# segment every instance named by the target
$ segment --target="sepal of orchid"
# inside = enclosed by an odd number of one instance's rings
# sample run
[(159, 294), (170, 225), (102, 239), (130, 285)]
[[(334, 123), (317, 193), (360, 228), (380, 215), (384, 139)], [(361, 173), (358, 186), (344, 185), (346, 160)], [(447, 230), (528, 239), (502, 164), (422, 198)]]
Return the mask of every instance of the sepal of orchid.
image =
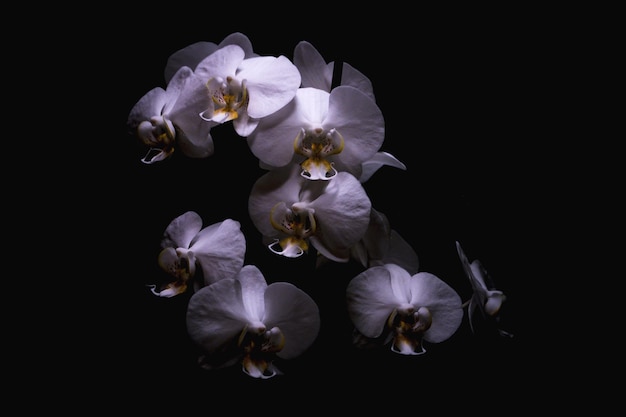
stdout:
[(361, 164), (362, 166), (362, 171), (359, 179), (362, 183), (368, 181), (375, 172), (385, 165), (397, 168), (403, 170), (407, 169), (405, 164), (400, 161), (394, 156), (387, 152), (379, 151), (370, 159), (365, 161)]

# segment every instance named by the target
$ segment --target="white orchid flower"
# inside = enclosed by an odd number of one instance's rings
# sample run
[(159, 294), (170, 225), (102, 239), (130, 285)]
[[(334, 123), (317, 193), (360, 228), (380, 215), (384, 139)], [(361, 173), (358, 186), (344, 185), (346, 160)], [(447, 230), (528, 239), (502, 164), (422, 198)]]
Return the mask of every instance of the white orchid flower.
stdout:
[(280, 167), (296, 162), (300, 164), (302, 177), (313, 180), (329, 180), (342, 171), (348, 172), (359, 178), (362, 171), (362, 163), (372, 159), (383, 143), (385, 130), (383, 114), (376, 103), (358, 89), (348, 86), (338, 86), (329, 93), (317, 88), (299, 88), (293, 101), (274, 114), (260, 121), (256, 129), (248, 138), (248, 143), (252, 152), (263, 164), (273, 167)]
[(185, 292), (192, 281), (195, 290), (220, 280), (234, 276), (243, 266), (246, 247), (245, 237), (242, 232), (238, 221), (229, 219), (204, 227), (200, 216), (195, 211), (188, 211), (177, 217), (166, 227), (161, 244), (161, 251), (158, 257), (158, 265), (174, 279), (158, 291), (154, 285), (150, 286), (155, 295), (169, 298)]
[[(375, 99), (372, 83), (369, 78), (346, 62), (342, 62), (340, 78), (336, 86), (332, 85), (336, 62), (326, 63), (323, 57), (312, 44), (307, 41), (299, 41), (294, 50), (294, 63), (301, 73), (302, 82), (301, 87), (311, 87), (323, 90), (330, 93), (333, 88), (341, 85), (353, 87), (364, 93), (373, 100)], [(365, 182), (382, 166), (386, 165), (406, 170), (406, 166), (389, 152), (379, 151), (371, 158), (363, 162), (360, 178), (361, 182)]]
[(383, 344), (391, 343), (391, 350), (402, 355), (418, 355), (426, 352), (422, 342), (439, 343), (451, 337), (460, 326), (463, 316), (463, 311), (460, 297), (453, 288), (436, 276), (427, 272), (419, 272), (412, 275), (400, 266), (393, 264), (386, 264), (369, 268), (352, 279), (349, 283), (346, 290), (349, 315), (357, 331), (365, 337)]
[(238, 45), (230, 44), (220, 48), (198, 63), (195, 69), (195, 74), (205, 81), (210, 99), (209, 106), (199, 113), (203, 119), (222, 124), (231, 121), (238, 135), (246, 137), (256, 128), (259, 121), (280, 109), (292, 100), (301, 82), (300, 72), (287, 57), (258, 56), (246, 58), (247, 51)]
[(199, 361), (206, 370), (222, 368), (241, 361), (244, 373), (256, 378), (267, 379), (282, 373), (274, 364), (276, 358), (288, 360), (298, 357), (310, 347), (318, 336), (320, 325), (320, 318), (318, 306), (311, 297), (291, 283), (285, 282), (275, 282), (268, 285), (261, 271), (255, 265), (245, 265), (235, 277), (221, 280), (194, 293), (189, 301), (186, 319), (189, 337), (204, 351)]
[(310, 181), (296, 174), (299, 168), (296, 164), (266, 172), (254, 184), (249, 197), (248, 211), (255, 226), (264, 237), (264, 241), (273, 252), (288, 257), (299, 257), (308, 251), (310, 242), (320, 254), (334, 261), (347, 262), (350, 257), (350, 248), (362, 238), (369, 224), (371, 203), (361, 183), (349, 173), (340, 172), (331, 181)]
[(181, 67), (171, 79), (166, 88), (156, 87), (144, 95), (131, 109), (128, 119), (127, 124), (132, 131), (149, 149), (146, 155), (142, 158), (142, 162), (149, 164), (165, 160), (170, 157), (177, 147), (181, 150), (184, 155), (194, 158), (204, 158), (214, 154), (214, 145), (210, 132), (215, 123), (203, 120), (198, 114), (209, 105), (210, 100), (207, 96), (206, 88), (200, 78), (196, 77), (190, 67)]

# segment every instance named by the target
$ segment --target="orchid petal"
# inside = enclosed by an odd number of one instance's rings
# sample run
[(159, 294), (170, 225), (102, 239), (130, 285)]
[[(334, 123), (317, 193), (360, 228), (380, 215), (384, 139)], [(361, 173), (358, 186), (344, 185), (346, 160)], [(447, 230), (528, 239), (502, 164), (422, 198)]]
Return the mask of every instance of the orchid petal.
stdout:
[(341, 154), (341, 161), (349, 167), (356, 166), (360, 167), (363, 162), (372, 159), (384, 141), (385, 129), (385, 124), (382, 112), (375, 102), (362, 92), (353, 87), (347, 86), (338, 86), (330, 92), (328, 114), (324, 122), (324, 127), (333, 128), (340, 132), (345, 139), (345, 147)]
[(187, 329), (190, 338), (208, 354), (214, 353), (221, 349), (223, 349), (237, 337), (248, 322), (241, 296), (241, 284), (234, 279), (228, 278), (216, 282), (211, 285), (203, 287), (192, 295), (189, 301), (186, 316)]
[(357, 330), (365, 336), (371, 338), (375, 338), (381, 335), (386, 325), (387, 319), (397, 305), (398, 301), (392, 289), (391, 282), (391, 273), (386, 267), (382, 266), (371, 267), (354, 277), (348, 284), (346, 289), (348, 310), (351, 319)]
[(463, 315), (462, 303), (460, 297), (456, 291), (441, 279), (431, 273), (425, 272), (420, 272), (412, 276), (411, 281), (411, 290), (412, 296), (411, 303), (414, 305), (427, 307), (432, 316), (432, 325), (424, 334), (424, 340), (434, 343), (438, 343), (447, 339), (458, 329), (462, 321)]
[(244, 262), (246, 247), (245, 237), (240, 228), (240, 223), (231, 219), (227, 219), (223, 221), (208, 226), (198, 233), (192, 243), (191, 249), (194, 253), (203, 270), (204, 280), (204, 285), (209, 285), (219, 280), (232, 277), (239, 272)]
[(211, 128), (218, 124), (201, 119), (199, 114), (211, 105), (210, 97), (207, 93), (206, 87), (199, 77), (193, 75), (187, 78), (187, 82), (177, 98), (171, 112), (171, 119), (182, 131), (184, 134), (177, 138), (177, 142), (182, 150), (187, 156), (200, 158), (212, 155), (214, 152), (214, 146), (210, 132)]
[(339, 251), (348, 251), (345, 256), (349, 255), (349, 249), (361, 239), (367, 230), (370, 218), (371, 202), (360, 182), (353, 176), (346, 172), (340, 172), (329, 182), (323, 193), (310, 204), (315, 210), (315, 216), (323, 232), (316, 234), (316, 240), (312, 240), (319, 250), (319, 242), (331, 253)]
[(152, 89), (142, 96), (136, 104), (132, 108), (129, 114), (127, 125), (133, 129), (135, 129), (143, 122), (150, 119), (151, 117), (162, 114), (162, 111), (167, 102), (168, 96), (163, 88), (157, 87)]
[(320, 328), (320, 319), (318, 306), (310, 296), (293, 284), (285, 282), (276, 282), (269, 285), (265, 293), (265, 317), (264, 321), (268, 327), (279, 327), (285, 337), (285, 343), (282, 349), (276, 355), (282, 358), (290, 359), (300, 355), (311, 346), (318, 335)]
[(237, 76), (241, 80), (246, 80), (250, 98), (247, 109), (249, 116), (253, 118), (263, 118), (277, 111), (293, 99), (300, 85), (301, 79), (299, 71), (291, 61), (284, 56), (274, 57), (265, 56), (246, 59), (241, 62)]

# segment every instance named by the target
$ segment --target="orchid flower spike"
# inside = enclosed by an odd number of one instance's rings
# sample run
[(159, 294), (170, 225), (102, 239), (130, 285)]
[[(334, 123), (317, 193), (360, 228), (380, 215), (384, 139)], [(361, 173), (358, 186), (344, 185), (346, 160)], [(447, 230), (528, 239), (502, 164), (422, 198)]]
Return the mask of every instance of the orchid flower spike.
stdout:
[(255, 265), (246, 265), (232, 278), (221, 280), (194, 293), (190, 299), (186, 319), (188, 333), (193, 341), (203, 350), (199, 362), (203, 369), (209, 370), (223, 368), (240, 362), (244, 373), (254, 378), (267, 379), (282, 373), (274, 364), (275, 359), (293, 359), (305, 352), (313, 343), (317, 337), (320, 327), (320, 318), (318, 306), (311, 297), (291, 283), (285, 282), (275, 282), (268, 285), (261, 271)]
[(349, 283), (346, 290), (349, 315), (358, 333), (375, 345), (384, 345), (389, 344), (393, 352), (404, 355), (419, 355), (426, 352), (422, 342), (439, 343), (451, 337), (460, 326), (463, 316), (463, 311), (460, 297), (453, 288), (435, 275), (425, 272), (419, 272), (412, 275), (403, 268), (393, 263), (369, 268), (352, 279)]
[(188, 211), (177, 217), (166, 227), (161, 243), (161, 251), (158, 257), (158, 263), (162, 270), (168, 273), (173, 279), (158, 291), (154, 285), (150, 286), (155, 295), (169, 298), (184, 293), (192, 281), (196, 291), (204, 286), (209, 285), (217, 281), (234, 276), (243, 266), (246, 247), (245, 238), (240, 228), (240, 223), (234, 220), (229, 219), (204, 227), (200, 216), (195, 211)]

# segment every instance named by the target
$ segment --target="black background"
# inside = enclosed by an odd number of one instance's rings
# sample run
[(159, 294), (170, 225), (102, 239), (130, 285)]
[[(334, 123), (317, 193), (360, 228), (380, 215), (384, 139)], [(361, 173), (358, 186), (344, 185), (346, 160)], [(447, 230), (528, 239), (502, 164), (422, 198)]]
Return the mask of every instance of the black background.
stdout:
[[(546, 116), (540, 107), (530, 105), (538, 70), (544, 65), (546, 51), (536, 49), (538, 21), (518, 12), (506, 11), (460, 10), (378, 13), (371, 9), (366, 16), (346, 12), (284, 16), (243, 11), (247, 18), (238, 19), (238, 13), (214, 14), (199, 5), (197, 10), (129, 13), (111, 20), (93, 40), (95, 54), (90, 54), (83, 70), (92, 69), (102, 102), (92, 122), (106, 132), (96, 162), (104, 175), (93, 177), (99, 191), (92, 202), (104, 212), (97, 217), (100, 235), (110, 244), (89, 257), (104, 265), (99, 281), (97, 324), (81, 330), (96, 340), (75, 350), (97, 357), (102, 378), (109, 381), (104, 395), (112, 399), (167, 407), (210, 404), (237, 392), (247, 402), (303, 400), (312, 406), (337, 401), (343, 404), (406, 401), (408, 409), (441, 393), (451, 401), (438, 402), (441, 411), (453, 410), (455, 398), (472, 408), (483, 400), (522, 405), (518, 385), (528, 367), (528, 336), (523, 325), (523, 314), (527, 312), (528, 260), (539, 256), (528, 243), (537, 228), (532, 214), (541, 200), (535, 185), (546, 154), (537, 153), (536, 122)], [(388, 350), (360, 351), (350, 344), (351, 325), (345, 311), (345, 286), (361, 269), (355, 264), (332, 264), (315, 271), (312, 257), (290, 260), (274, 256), (264, 247), (247, 214), (247, 197), (253, 182), (263, 173), (243, 138), (236, 136), (229, 125), (214, 128), (215, 155), (197, 161), (177, 153), (167, 162), (150, 166), (140, 163), (143, 150), (125, 127), (132, 106), (154, 86), (165, 87), (163, 72), (168, 55), (196, 41), (218, 42), (234, 31), (248, 35), (257, 54), (292, 57), (293, 49), (300, 40), (310, 41), (327, 61), (343, 60), (369, 77), (386, 123), (386, 138), (381, 150), (390, 152), (407, 165), (406, 171), (384, 166), (364, 186), (376, 208), (417, 252), (422, 270), (438, 275), (467, 300), (472, 293), (456, 253), (455, 240), (461, 243), (470, 260), (480, 259), (506, 296), (503, 327), (516, 335), (513, 339), (500, 338), (487, 326), (472, 335), (465, 317), (457, 333), (441, 344), (425, 344), (427, 354), (415, 357), (397, 355)], [(240, 221), (247, 241), (246, 263), (258, 265), (268, 282), (290, 281), (308, 293), (320, 306), (322, 329), (313, 346), (298, 359), (276, 362), (285, 375), (269, 380), (256, 380), (243, 374), (239, 366), (213, 372), (202, 371), (196, 366), (197, 351), (185, 332), (185, 309), (190, 293), (171, 299), (155, 298), (145, 286), (164, 278), (157, 264), (161, 235), (171, 220), (189, 209), (200, 213), (206, 225), (230, 218)]]

